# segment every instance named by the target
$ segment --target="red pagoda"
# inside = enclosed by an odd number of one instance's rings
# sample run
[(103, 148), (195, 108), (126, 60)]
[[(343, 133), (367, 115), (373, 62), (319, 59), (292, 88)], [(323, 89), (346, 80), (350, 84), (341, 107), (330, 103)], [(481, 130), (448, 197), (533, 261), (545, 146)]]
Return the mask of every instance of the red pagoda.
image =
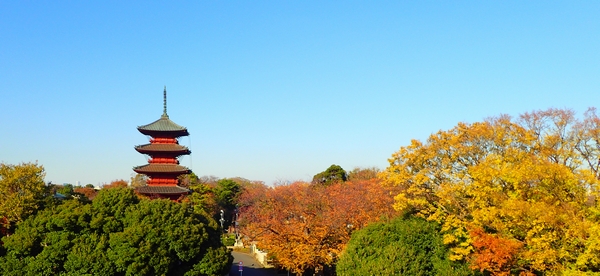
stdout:
[(147, 185), (136, 188), (136, 192), (153, 198), (167, 198), (173, 200), (178, 200), (184, 195), (190, 192), (188, 189), (179, 186), (178, 176), (192, 172), (186, 167), (179, 165), (178, 157), (184, 155), (189, 155), (191, 152), (187, 147), (180, 145), (177, 138), (190, 135), (186, 128), (179, 125), (170, 120), (167, 114), (166, 103), (166, 86), (163, 93), (164, 103), (163, 113), (161, 118), (149, 124), (141, 126), (137, 128), (141, 133), (151, 137), (149, 144), (140, 145), (135, 147), (136, 151), (150, 156), (148, 164), (132, 168), (135, 172), (148, 176)]

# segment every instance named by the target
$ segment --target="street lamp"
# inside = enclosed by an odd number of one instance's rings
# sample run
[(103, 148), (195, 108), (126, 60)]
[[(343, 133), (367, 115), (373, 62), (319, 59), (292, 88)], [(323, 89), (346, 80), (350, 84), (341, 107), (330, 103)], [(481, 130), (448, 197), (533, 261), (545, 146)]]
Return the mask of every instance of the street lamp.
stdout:
[(219, 221), (220, 221), (221, 227), (223, 230), (224, 232), (224, 221), (225, 223), (224, 215), (224, 211), (222, 210), (220, 210), (220, 213), (221, 217)]

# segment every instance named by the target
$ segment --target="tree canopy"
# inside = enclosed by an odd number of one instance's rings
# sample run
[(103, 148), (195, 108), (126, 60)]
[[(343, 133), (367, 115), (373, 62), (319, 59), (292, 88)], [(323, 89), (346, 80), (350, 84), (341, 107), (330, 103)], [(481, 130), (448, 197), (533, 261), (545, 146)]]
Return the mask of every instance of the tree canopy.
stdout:
[(224, 275), (229, 269), (232, 259), (227, 249), (221, 244), (219, 231), (215, 221), (208, 217), (194, 213), (186, 204), (180, 204), (165, 200), (139, 200), (131, 189), (122, 188), (102, 189), (90, 204), (86, 204), (76, 200), (65, 200), (63, 204), (44, 210), (20, 223), (13, 235), (3, 238), (5, 253), (0, 259), (0, 274), (5, 275)]
[(17, 165), (13, 165), (0, 163), (0, 228), (10, 229), (16, 223), (22, 221), (28, 216), (34, 213), (42, 206), (45, 199), (50, 196), (48, 189), (44, 182), (45, 173), (43, 167), (35, 163), (24, 163)]
[(360, 229), (369, 223), (394, 214), (392, 207), (393, 200), (390, 194), (390, 188), (382, 187), (377, 179), (341, 182), (325, 186), (299, 182), (273, 188), (257, 186), (246, 190), (241, 196), (242, 207), (241, 214), (241, 231), (251, 241), (257, 242), (258, 247), (266, 250), (275, 258), (279, 265), (296, 273), (326, 269), (334, 264), (353, 231)]
[(577, 120), (573, 112), (569, 110), (551, 109), (524, 114), (516, 121), (506, 115), (471, 124), (461, 123), (452, 129), (431, 135), (426, 143), (415, 140), (392, 155), (389, 166), (382, 174), (386, 184), (399, 188), (393, 207), (400, 211), (441, 223), (444, 243), (452, 247), (450, 258), (454, 260), (469, 260), (475, 269), (498, 275), (509, 273), (541, 273), (549, 271), (600, 271), (599, 209), (597, 200), (600, 152), (600, 121), (593, 108), (585, 113), (583, 120)]
[(316, 174), (313, 178), (312, 183), (315, 184), (326, 185), (330, 185), (337, 182), (342, 182), (347, 180), (347, 174), (345, 170), (341, 166), (333, 164), (323, 172)]

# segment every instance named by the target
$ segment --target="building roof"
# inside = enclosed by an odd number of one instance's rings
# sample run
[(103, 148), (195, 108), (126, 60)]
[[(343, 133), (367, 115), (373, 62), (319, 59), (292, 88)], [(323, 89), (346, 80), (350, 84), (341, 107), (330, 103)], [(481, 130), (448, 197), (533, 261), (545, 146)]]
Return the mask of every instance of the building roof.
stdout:
[(139, 145), (134, 148), (139, 152), (144, 154), (155, 153), (177, 153), (181, 155), (186, 155), (191, 153), (191, 152), (187, 147), (177, 144), (146, 144), (142, 145)]
[(180, 165), (174, 164), (160, 164), (152, 163), (144, 165), (135, 167), (134, 166), (133, 170), (138, 173), (147, 174), (145, 175), (158, 173), (181, 174), (185, 174), (191, 172), (188, 168)]
[(136, 191), (143, 194), (179, 194), (188, 193), (191, 191), (187, 189), (179, 186), (152, 186), (146, 185), (148, 186), (142, 186), (137, 188)]
[(162, 114), (161, 118), (149, 124), (141, 126), (137, 128), (141, 133), (148, 135), (153, 136), (157, 134), (165, 134), (171, 136), (177, 137), (182, 136), (188, 136), (189, 134), (186, 128), (177, 124), (170, 120), (167, 114)]

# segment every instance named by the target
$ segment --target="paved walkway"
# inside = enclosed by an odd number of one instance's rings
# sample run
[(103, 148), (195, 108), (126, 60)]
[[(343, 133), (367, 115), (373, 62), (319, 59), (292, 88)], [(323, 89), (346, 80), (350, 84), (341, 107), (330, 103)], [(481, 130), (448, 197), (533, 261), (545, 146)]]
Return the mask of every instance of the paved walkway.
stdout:
[[(232, 255), (234, 258), (233, 264), (229, 274), (231, 276), (273, 276), (278, 275), (274, 269), (269, 269), (265, 268), (259, 263), (250, 255), (245, 253), (237, 252), (233, 251)], [(239, 263), (241, 261), (243, 267), (241, 273), (239, 270)]]

